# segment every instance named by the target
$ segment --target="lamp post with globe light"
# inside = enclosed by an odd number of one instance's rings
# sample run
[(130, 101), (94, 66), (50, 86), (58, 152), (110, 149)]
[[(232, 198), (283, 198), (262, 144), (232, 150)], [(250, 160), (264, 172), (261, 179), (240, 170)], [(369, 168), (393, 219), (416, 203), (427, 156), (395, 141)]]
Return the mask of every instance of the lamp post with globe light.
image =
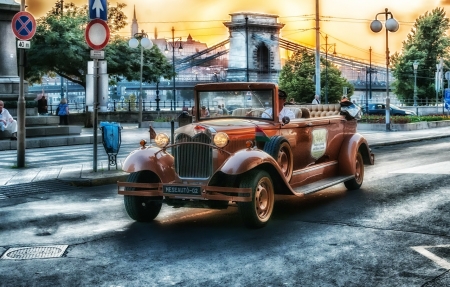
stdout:
[(413, 63), (414, 75), (414, 106), (417, 106), (417, 71), (419, 63), (416, 59)]
[(376, 14), (376, 19), (372, 21), (370, 25), (370, 29), (374, 32), (381, 32), (383, 24), (377, 19), (378, 15), (383, 14), (385, 15), (386, 41), (386, 131), (391, 131), (390, 124), (390, 109), (389, 86), (389, 65), (390, 61), (388, 41), (388, 32), (395, 32), (399, 29), (399, 25), (397, 21), (393, 17), (392, 13), (388, 11), (388, 8), (385, 8), (385, 11), (380, 13)]
[(152, 40), (148, 39), (148, 35), (143, 31), (145, 30), (141, 30), (141, 33), (135, 33), (133, 39), (132, 37), (129, 41), (129, 47), (133, 48), (137, 48), (140, 44), (141, 51), (140, 58), (140, 84), (139, 101), (139, 105), (138, 109), (139, 113), (138, 118), (138, 127), (141, 128), (142, 122), (142, 100), (143, 102), (142, 96), (142, 92), (143, 70), (143, 52), (144, 48), (146, 49), (150, 49), (153, 45)]
[[(173, 95), (174, 101), (175, 107), (174, 105), (174, 110), (176, 110), (177, 106), (176, 90), (175, 75), (175, 45), (178, 41), (179, 45), (178, 49), (180, 53), (183, 49), (182, 44), (182, 38), (180, 37), (174, 37), (174, 34), (175, 30), (173, 26), (172, 29), (172, 55), (173, 83)], [(168, 54), (169, 52), (169, 50), (167, 46), (166, 45), (165, 53)]]

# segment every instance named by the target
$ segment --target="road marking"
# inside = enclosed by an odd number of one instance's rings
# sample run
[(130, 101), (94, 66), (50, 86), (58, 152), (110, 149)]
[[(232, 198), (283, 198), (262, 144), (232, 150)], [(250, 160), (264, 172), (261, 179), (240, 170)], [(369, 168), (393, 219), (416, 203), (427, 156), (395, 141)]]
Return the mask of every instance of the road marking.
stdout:
[(450, 174), (450, 161), (445, 161), (447, 162), (442, 162), (425, 165), (417, 166), (419, 167), (414, 167), (393, 171), (390, 173), (406, 173), (427, 174)]
[(415, 246), (410, 248), (414, 249), (417, 252), (431, 260), (440, 266), (445, 269), (450, 269), (450, 263), (444, 259), (438, 256), (427, 250), (425, 249), (430, 248), (450, 248), (450, 245), (437, 245), (435, 246)]

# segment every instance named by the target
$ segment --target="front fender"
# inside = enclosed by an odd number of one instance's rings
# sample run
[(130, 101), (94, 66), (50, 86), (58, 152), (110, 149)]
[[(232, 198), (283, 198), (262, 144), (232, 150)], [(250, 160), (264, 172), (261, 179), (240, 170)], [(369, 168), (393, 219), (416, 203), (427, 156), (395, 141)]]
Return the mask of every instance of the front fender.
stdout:
[(364, 163), (374, 165), (374, 158), (369, 148), (369, 146), (365, 138), (359, 133), (356, 133), (351, 135), (346, 135), (343, 140), (343, 143), (340, 150), (339, 159), (339, 171), (340, 175), (351, 175), (356, 173), (355, 169), (356, 167), (354, 163), (357, 153), (360, 152), (363, 158)]
[(219, 170), (226, 174), (232, 175), (241, 174), (263, 164), (268, 163), (275, 167), (280, 174), (281, 172), (277, 163), (272, 156), (261, 150), (257, 149), (246, 149), (237, 152), (230, 156), (222, 166), (221, 166)]
[(159, 148), (155, 147), (148, 147), (136, 150), (129, 154), (123, 163), (123, 170), (130, 173), (139, 171), (144, 170), (148, 170), (152, 171), (158, 175), (162, 182), (172, 182), (177, 178), (174, 169), (174, 160), (173, 156), (167, 153)]

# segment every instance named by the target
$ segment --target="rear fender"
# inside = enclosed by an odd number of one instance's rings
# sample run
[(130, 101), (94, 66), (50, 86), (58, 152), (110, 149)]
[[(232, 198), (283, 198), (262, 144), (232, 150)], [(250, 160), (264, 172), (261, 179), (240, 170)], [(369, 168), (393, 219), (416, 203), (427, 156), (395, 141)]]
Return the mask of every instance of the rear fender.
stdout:
[(130, 173), (144, 170), (148, 170), (153, 172), (158, 175), (162, 182), (170, 182), (176, 179), (177, 177), (174, 170), (174, 160), (173, 156), (167, 153), (159, 148), (153, 147), (147, 147), (145, 148), (136, 150), (129, 154), (123, 163), (122, 169), (125, 171)]
[(354, 134), (345, 136), (341, 148), (339, 156), (339, 175), (350, 175), (355, 174), (355, 167), (354, 160), (359, 150), (363, 158), (364, 164), (374, 165), (374, 156), (371, 152), (368, 144), (365, 138), (359, 133)]

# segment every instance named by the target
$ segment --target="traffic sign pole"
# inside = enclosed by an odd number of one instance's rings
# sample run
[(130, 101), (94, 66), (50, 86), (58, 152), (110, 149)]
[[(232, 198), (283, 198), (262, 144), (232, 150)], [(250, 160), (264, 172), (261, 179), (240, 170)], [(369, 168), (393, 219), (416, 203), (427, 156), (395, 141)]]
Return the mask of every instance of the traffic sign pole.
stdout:
[(107, 18), (107, 0), (89, 0), (89, 15), (91, 20), (86, 27), (85, 36), (86, 41), (89, 47), (95, 51), (91, 51), (91, 57), (93, 60), (93, 94), (94, 98), (93, 109), (94, 116), (93, 125), (94, 132), (93, 161), (93, 171), (97, 173), (97, 152), (98, 120), (99, 98), (98, 92), (99, 88), (99, 66), (98, 59), (104, 59), (104, 52), (100, 51), (107, 45), (110, 37), (110, 31), (108, 25), (106, 24)]
[(97, 168), (98, 146), (98, 138), (97, 140), (98, 134), (98, 73), (98, 59), (93, 59), (93, 91), (94, 89), (93, 97), (94, 95), (93, 108), (94, 117), (93, 124), (94, 137), (93, 144), (93, 172), (97, 172)]
[(19, 85), (19, 95), (17, 103), (17, 167), (20, 168), (25, 167), (26, 136), (25, 121), (26, 102), (24, 95), (24, 48), (29, 47), (29, 42), (26, 42), (34, 36), (36, 29), (36, 23), (34, 17), (29, 13), (24, 11), (25, 9), (25, 0), (21, 0), (20, 8), (20, 12), (15, 14), (11, 22), (12, 31), (19, 40), (18, 45), (22, 44), (23, 48), (19, 46), (19, 76), (20, 80)]

